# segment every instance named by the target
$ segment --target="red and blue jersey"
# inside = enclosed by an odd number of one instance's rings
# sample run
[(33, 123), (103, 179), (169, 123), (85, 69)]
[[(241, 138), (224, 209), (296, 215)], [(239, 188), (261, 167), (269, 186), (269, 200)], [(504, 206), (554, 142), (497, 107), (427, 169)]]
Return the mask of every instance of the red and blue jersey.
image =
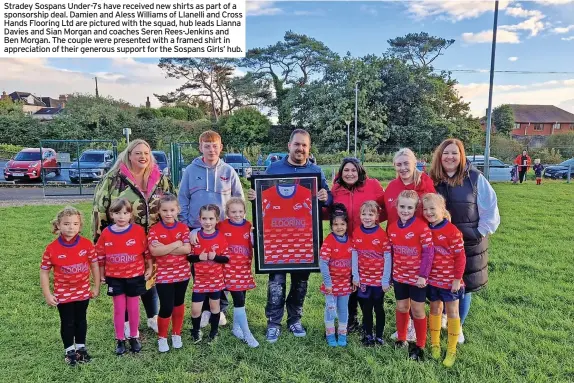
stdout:
[(381, 286), (384, 269), (384, 253), (390, 253), (391, 249), (389, 240), (384, 230), (378, 225), (371, 228), (366, 228), (362, 225), (355, 229), (352, 236), (354, 249), (358, 252), (358, 264), (360, 283), (369, 286)]
[(96, 246), (100, 266), (105, 267), (105, 276), (116, 278), (131, 278), (144, 275), (145, 271), (145, 261), (149, 256), (147, 238), (144, 228), (135, 224), (131, 224), (128, 228), (121, 232), (114, 231), (111, 226), (106, 227), (98, 239)]
[[(163, 256), (153, 257), (157, 268), (156, 283), (174, 283), (191, 279), (191, 272), (190, 265), (187, 259), (187, 254), (177, 255), (168, 254)], [(180, 222), (176, 222), (170, 226), (160, 221), (152, 226), (148, 234), (148, 243), (150, 247), (155, 243), (166, 245), (170, 244), (179, 240), (184, 243), (189, 243), (189, 228), (184, 224)]]
[(434, 254), (431, 271), (428, 278), (428, 284), (440, 288), (451, 289), (453, 280), (461, 280), (461, 286), (464, 286), (462, 279), (466, 263), (466, 257), (464, 247), (463, 237), (461, 233), (455, 225), (445, 219), (444, 221), (433, 227), (429, 226), (433, 236)]
[[(224, 265), (213, 260), (201, 260), (193, 264), (195, 273), (194, 280), (193, 291), (199, 293), (222, 291), (225, 287), (224, 273), (223, 269)], [(216, 256), (228, 256), (228, 245), (223, 234), (218, 230), (211, 234), (206, 234), (201, 230), (198, 232), (197, 243), (192, 250), (192, 255), (199, 255), (204, 252), (205, 253), (214, 252)]]
[[(339, 241), (331, 232), (324, 241), (321, 248), (320, 257), (321, 260), (328, 262), (329, 271), (329, 275), (331, 279), (332, 287), (332, 295), (337, 296), (342, 296), (349, 295), (352, 291), (351, 277), (352, 271), (352, 242), (348, 237), (345, 242)], [(320, 287), (322, 293), (326, 294), (324, 283)]]
[(224, 274), (226, 289), (230, 291), (245, 291), (255, 288), (256, 286), (252, 273), (252, 257), (253, 251), (251, 237), (252, 227), (251, 223), (245, 220), (241, 223), (235, 223), (228, 219), (219, 224), (219, 229), (223, 234), (228, 245), (229, 262), (224, 265)]

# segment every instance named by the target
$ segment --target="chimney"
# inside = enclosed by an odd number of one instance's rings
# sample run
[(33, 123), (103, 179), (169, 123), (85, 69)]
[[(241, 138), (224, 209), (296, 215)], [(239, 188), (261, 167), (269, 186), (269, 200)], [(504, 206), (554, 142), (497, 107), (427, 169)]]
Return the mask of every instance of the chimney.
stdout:
[(4, 91), (3, 90), (1, 97), (2, 100), (6, 100), (10, 98), (8, 94)]
[(146, 108), (150, 108), (151, 104), (149, 100), (149, 95), (147, 98), (146, 104)]

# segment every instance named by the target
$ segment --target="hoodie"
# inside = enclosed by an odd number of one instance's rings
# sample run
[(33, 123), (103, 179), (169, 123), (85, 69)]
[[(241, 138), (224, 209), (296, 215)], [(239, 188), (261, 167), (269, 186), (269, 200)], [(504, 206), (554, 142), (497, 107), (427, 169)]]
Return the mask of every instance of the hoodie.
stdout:
[(198, 157), (189, 165), (188, 165), (184, 171), (179, 189), (178, 198), (181, 209), (179, 216), (181, 222), (192, 228), (200, 228), (199, 213), (200, 207), (207, 204), (216, 204), (221, 210), (220, 221), (225, 220), (225, 204), (232, 197), (237, 197), (244, 198), (242, 186), (238, 175), (232, 166), (219, 160), (216, 165), (210, 167), (204, 162), (202, 157)]

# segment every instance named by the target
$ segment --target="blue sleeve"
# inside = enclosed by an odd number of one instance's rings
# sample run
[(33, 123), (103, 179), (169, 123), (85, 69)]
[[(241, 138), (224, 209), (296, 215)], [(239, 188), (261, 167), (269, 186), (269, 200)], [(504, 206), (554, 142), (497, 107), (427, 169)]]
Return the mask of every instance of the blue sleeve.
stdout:
[(330, 190), (324, 173), (320, 167), (319, 168), (321, 176), (321, 189), (325, 189), (328, 193), (328, 197), (327, 201), (323, 202), (320, 203), (320, 206), (331, 206), (333, 201), (332, 194)]
[(186, 226), (190, 227), (191, 223), (188, 219), (189, 215), (189, 211), (190, 199), (191, 195), (189, 191), (188, 183), (189, 183), (187, 174), (188, 168), (186, 168), (183, 173), (181, 183), (179, 187), (178, 200), (180, 207), (180, 213), (178, 214), (180, 222), (184, 223)]
[(358, 254), (356, 250), (352, 250), (352, 274), (353, 282), (355, 283), (359, 283), (360, 279), (358, 267)]
[(384, 269), (382, 279), (382, 287), (386, 288), (386, 287), (390, 286), (391, 277), (392, 271), (392, 257), (390, 252), (385, 252), (384, 255)]
[(329, 266), (328, 261), (321, 259), (320, 258), (319, 263), (320, 271), (322, 276), (325, 287), (330, 288), (332, 287), (332, 282), (329, 271)]

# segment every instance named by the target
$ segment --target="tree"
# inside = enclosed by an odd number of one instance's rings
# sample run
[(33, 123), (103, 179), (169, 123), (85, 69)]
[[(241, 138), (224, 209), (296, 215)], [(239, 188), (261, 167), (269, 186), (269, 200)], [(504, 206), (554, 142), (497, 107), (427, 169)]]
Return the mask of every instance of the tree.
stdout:
[(270, 128), (271, 124), (268, 118), (255, 109), (250, 107), (246, 107), (237, 110), (231, 115), (227, 117), (225, 122), (221, 129), (222, 139), (227, 145), (242, 149), (244, 148), (262, 143), (264, 137), (266, 137)]
[(447, 49), (456, 41), (452, 39), (448, 40), (443, 38), (432, 36), (425, 32), (419, 33), (410, 33), (405, 36), (387, 40), (390, 46), (387, 52), (389, 56), (398, 58), (415, 66), (427, 67)]
[(493, 109), (492, 114), (492, 122), (496, 128), (496, 132), (502, 135), (506, 135), (508, 136), (514, 127), (515, 120), (513, 110), (511, 106), (507, 104), (503, 104)]
[(9, 97), (5, 98), (0, 99), (0, 115), (5, 115), (12, 114), (14, 113), (23, 115), (23, 103), (19, 102), (15, 102)]
[(183, 108), (178, 107), (174, 107), (162, 106), (159, 110), (161, 114), (161, 116), (165, 117), (169, 117), (178, 120), (187, 120), (188, 114), (187, 110)]
[(338, 57), (322, 42), (303, 34), (297, 34), (291, 31), (286, 31), (284, 40), (263, 48), (253, 48), (248, 51), (245, 58), (240, 61), (240, 66), (253, 70), (252, 74), (255, 78), (266, 79), (271, 82), (275, 95), (272, 105), (278, 112), (278, 119), (280, 124), (291, 124), (291, 111), (286, 103), (287, 98), (291, 87), (295, 88), (307, 85), (313, 75), (323, 73), (328, 63)]

